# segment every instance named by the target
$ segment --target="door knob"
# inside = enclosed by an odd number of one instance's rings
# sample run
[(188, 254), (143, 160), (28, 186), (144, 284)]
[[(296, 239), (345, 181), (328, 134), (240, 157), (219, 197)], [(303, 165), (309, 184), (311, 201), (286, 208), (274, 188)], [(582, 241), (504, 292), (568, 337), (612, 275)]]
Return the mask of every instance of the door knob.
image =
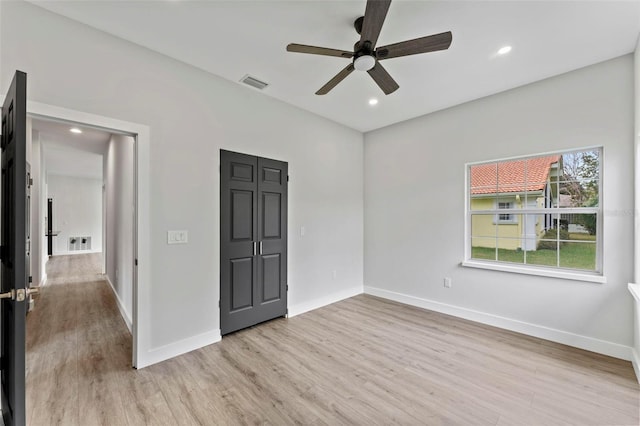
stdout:
[(12, 299), (12, 301), (15, 297), (15, 290), (12, 289), (11, 291), (4, 293), (0, 293), (0, 299)]

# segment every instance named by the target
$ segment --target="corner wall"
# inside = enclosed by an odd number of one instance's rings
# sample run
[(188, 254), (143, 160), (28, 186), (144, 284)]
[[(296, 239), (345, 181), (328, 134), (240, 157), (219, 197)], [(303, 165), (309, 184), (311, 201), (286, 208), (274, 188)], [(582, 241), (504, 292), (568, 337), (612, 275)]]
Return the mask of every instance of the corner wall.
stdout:
[[(151, 279), (141, 294), (150, 313), (142, 319), (151, 333), (142, 337), (152, 350), (142, 356), (149, 364), (219, 340), (219, 149), (225, 149), (287, 161), (291, 178), (289, 186), (289, 245), (288, 274), (290, 312), (298, 313), (363, 291), (363, 135), (358, 132), (164, 56), (21, 1), (1, 2), (0, 40), (2, 87), (8, 87), (7, 77), (19, 68), (29, 74), (29, 100), (150, 126), (150, 216), (142, 218), (151, 228), (150, 255)], [(166, 232), (173, 229), (189, 230), (189, 244), (167, 246)], [(300, 231), (302, 225), (307, 230), (303, 237)]]
[[(368, 133), (365, 138), (365, 292), (374, 294), (623, 358), (629, 359), (633, 338), (631, 297), (626, 287), (633, 274), (633, 120), (633, 57), (628, 55)], [(598, 145), (603, 145), (604, 271), (608, 283), (599, 284), (460, 267), (464, 259), (465, 187), (465, 163)], [(452, 288), (443, 288), (443, 277), (452, 277)]]
[(132, 137), (119, 135), (112, 135), (104, 159), (104, 164), (105, 218), (105, 243), (106, 272), (107, 278), (114, 291), (120, 311), (130, 331), (132, 327), (133, 280), (134, 234), (134, 141)]

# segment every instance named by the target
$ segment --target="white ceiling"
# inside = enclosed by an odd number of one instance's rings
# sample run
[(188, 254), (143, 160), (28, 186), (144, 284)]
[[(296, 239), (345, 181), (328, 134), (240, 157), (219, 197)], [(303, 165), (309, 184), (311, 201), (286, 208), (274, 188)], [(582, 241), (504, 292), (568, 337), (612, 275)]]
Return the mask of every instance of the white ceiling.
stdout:
[[(111, 133), (101, 130), (70, 123), (33, 118), (32, 123), (32, 128), (38, 131), (42, 143), (47, 174), (96, 179), (102, 179), (103, 155), (107, 148)], [(76, 127), (82, 129), (82, 134), (75, 134), (70, 132), (71, 127)]]
[[(306, 0), (290, 1), (262, 0), (254, 1), (69, 1), (32, 1), (50, 10), (195, 66), (237, 83), (247, 73), (271, 84), (263, 93), (361, 131), (368, 131), (632, 52), (640, 29), (640, 1), (423, 1), (393, 0), (378, 42), (379, 46), (450, 30), (454, 33), (450, 50), (383, 61), (384, 65), (401, 87), (394, 93), (386, 97), (365, 72), (354, 72), (326, 96), (318, 96), (313, 93), (349, 63), (347, 59), (285, 52), (285, 46), (290, 42), (350, 50), (359, 37), (353, 28), (352, 22), (365, 12), (365, 0), (323, 1)], [(498, 57), (495, 52), (505, 44), (514, 47), (508, 55)], [(381, 101), (374, 108), (368, 105), (371, 96)]]

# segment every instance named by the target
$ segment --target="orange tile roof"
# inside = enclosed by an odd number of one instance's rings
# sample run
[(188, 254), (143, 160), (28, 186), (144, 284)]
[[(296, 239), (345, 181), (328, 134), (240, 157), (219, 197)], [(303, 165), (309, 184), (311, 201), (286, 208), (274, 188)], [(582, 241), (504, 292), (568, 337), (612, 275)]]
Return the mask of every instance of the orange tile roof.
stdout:
[(471, 167), (471, 193), (475, 195), (501, 193), (510, 193), (530, 191), (538, 191), (544, 189), (548, 176), (551, 164), (558, 162), (560, 158), (559, 154), (554, 156), (540, 157), (523, 160), (518, 160), (488, 164), (484, 164)]

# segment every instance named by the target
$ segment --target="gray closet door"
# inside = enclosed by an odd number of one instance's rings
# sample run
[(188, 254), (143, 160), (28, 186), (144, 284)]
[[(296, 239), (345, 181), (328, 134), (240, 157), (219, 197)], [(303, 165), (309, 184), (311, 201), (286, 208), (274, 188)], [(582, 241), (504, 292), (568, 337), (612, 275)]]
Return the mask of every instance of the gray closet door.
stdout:
[(221, 333), (225, 334), (275, 318), (286, 315), (286, 287), (287, 175), (287, 163), (226, 151), (221, 151), (221, 204), (220, 307)]

